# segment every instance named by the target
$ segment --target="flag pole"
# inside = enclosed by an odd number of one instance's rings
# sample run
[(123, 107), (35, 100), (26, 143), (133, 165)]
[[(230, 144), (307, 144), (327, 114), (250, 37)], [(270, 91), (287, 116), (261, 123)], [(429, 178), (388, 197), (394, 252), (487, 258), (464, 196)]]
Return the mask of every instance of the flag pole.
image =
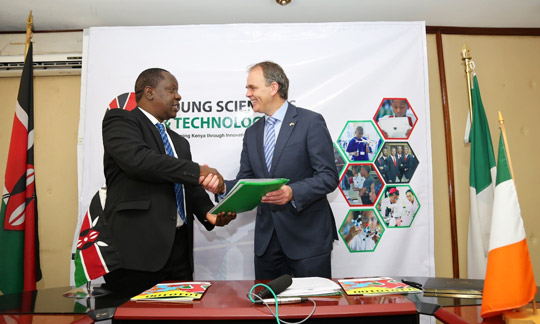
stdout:
[(472, 64), (471, 66), (472, 61), (472, 58), (470, 54), (470, 49), (465, 43), (462, 48), (462, 60), (464, 61), (465, 65), (465, 69), (467, 80), (468, 92), (469, 110), (469, 114), (471, 125), (473, 120), (472, 108), (471, 81), (472, 80), (471, 75), (473, 71)]
[(30, 43), (33, 36), (33, 18), (32, 11), (30, 11), (29, 14), (27, 21), (26, 34), (25, 51), (24, 56), (25, 61), (26, 59), (26, 55), (27, 55)]
[[(506, 156), (511, 175), (512, 178), (514, 183), (514, 187), (516, 187), (516, 192), (517, 190), (516, 181), (514, 175), (513, 169), (511, 161), (510, 152), (507, 139), (504, 122), (504, 119), (502, 115), (501, 111), (498, 111), (498, 118), (505, 147)], [(532, 307), (533, 315), (537, 315), (537, 307), (535, 299), (535, 297), (533, 297), (532, 302)]]
[(498, 111), (498, 119), (502, 133), (504, 145), (505, 145), (508, 165), (510, 170), (511, 176), (513, 180), (515, 186), (516, 181), (514, 176), (513, 167), (511, 161), (511, 160), (507, 138), (505, 130), (504, 121), (501, 111)]

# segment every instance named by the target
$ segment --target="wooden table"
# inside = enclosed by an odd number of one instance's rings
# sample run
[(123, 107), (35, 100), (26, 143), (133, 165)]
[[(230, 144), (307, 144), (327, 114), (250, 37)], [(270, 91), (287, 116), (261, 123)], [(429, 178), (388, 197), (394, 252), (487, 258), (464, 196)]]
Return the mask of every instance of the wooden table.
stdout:
[[(266, 306), (253, 304), (247, 297), (250, 288), (258, 282), (251, 280), (240, 280), (238, 281), (214, 281), (201, 300), (188, 303), (181, 303), (130, 301), (117, 308), (114, 317), (114, 322), (120, 323), (135, 320), (165, 321), (169, 320), (196, 321), (200, 323), (215, 321), (250, 323), (251, 322), (277, 322)], [(312, 322), (343, 323), (356, 322), (361, 319), (363, 323), (418, 323), (419, 316), (414, 303), (402, 295), (380, 296), (374, 297), (348, 296), (344, 294), (336, 297), (313, 297), (317, 304), (315, 312), (310, 320)], [(308, 301), (303, 303), (283, 305), (279, 305), (279, 315), (281, 319), (290, 320), (301, 320), (311, 313), (314, 304)]]

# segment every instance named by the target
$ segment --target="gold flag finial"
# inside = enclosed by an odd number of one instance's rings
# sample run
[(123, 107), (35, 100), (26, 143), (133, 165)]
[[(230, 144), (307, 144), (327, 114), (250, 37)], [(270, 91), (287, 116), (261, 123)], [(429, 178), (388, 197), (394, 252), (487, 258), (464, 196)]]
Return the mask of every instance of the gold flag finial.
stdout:
[(462, 56), (464, 60), (467, 59), (471, 59), (470, 53), (470, 49), (465, 43), (462, 48)]
[(513, 168), (511, 160), (509, 148), (505, 129), (504, 119), (502, 115), (501, 111), (498, 111), (498, 119), (500, 126), (504, 144), (505, 148), (506, 156), (508, 165), (512, 179), (514, 179), (514, 186), (517, 187), (516, 180), (515, 180)]
[(468, 90), (469, 110), (469, 118), (472, 126), (473, 119), (472, 106), (472, 95), (471, 97), (472, 82), (471, 73), (473, 70), (471, 66), (472, 60), (472, 58), (470, 54), (470, 49), (465, 43), (462, 48), (461, 55), (462, 53), (462, 59), (464, 62), (467, 81)]
[(25, 54), (25, 58), (28, 51), (29, 45), (33, 36), (33, 18), (32, 11), (30, 11), (29, 14), (27, 21), (26, 34), (26, 39)]

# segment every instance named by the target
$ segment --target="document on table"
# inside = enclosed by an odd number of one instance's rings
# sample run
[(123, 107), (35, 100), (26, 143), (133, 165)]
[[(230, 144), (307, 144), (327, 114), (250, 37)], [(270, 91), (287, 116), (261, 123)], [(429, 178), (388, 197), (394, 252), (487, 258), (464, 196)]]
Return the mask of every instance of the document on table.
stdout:
[(310, 296), (327, 296), (338, 295), (342, 294), (341, 286), (337, 283), (329, 279), (320, 277), (306, 277), (304, 278), (293, 278), (292, 284), (284, 291), (277, 295), (280, 297), (287, 297)]

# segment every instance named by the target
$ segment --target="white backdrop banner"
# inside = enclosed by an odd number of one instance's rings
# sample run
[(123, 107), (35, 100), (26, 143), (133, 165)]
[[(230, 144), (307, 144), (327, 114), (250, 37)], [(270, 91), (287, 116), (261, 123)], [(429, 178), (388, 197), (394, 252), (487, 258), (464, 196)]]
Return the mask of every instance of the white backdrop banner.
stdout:
[[(190, 141), (194, 161), (207, 164), (218, 169), (226, 179), (233, 179), (238, 172), (243, 132), (259, 117), (252, 112), (245, 88), (248, 66), (269, 59), (281, 65), (290, 79), (289, 99), (299, 106), (319, 112), (324, 116), (335, 144), (336, 160), (342, 180), (339, 188), (328, 195), (336, 220), (341, 239), (335, 242), (332, 258), (333, 277), (376, 275), (405, 276), (434, 276), (432, 184), (431, 150), (425, 26), (424, 22), (394, 22), (387, 23), (258, 24), (93, 28), (86, 32), (85, 67), (83, 74), (79, 150), (79, 220), (83, 216), (93, 195), (104, 182), (102, 158), (103, 154), (101, 122), (107, 107), (132, 103), (129, 96), (139, 72), (151, 67), (165, 68), (177, 77), (182, 98), (181, 110), (169, 126)], [(254, 279), (253, 258), (254, 212), (241, 214), (228, 226), (208, 232), (195, 222), (195, 279)], [(382, 155), (383, 147), (389, 152), (408, 149), (410, 165), (403, 163), (398, 176), (389, 176), (387, 164), (380, 168), (373, 162)], [(364, 201), (354, 188), (371, 182), (357, 174), (357, 166), (370, 165), (370, 177), (375, 180), (368, 200)], [(405, 102), (409, 126), (400, 118), (378, 122), (393, 116), (393, 106)], [(358, 126), (363, 126), (364, 134), (358, 141), (353, 139)], [(369, 146), (362, 161), (358, 148), (365, 144)], [(380, 125), (394, 128), (394, 133), (380, 129)], [(346, 149), (352, 141), (357, 150)]]

